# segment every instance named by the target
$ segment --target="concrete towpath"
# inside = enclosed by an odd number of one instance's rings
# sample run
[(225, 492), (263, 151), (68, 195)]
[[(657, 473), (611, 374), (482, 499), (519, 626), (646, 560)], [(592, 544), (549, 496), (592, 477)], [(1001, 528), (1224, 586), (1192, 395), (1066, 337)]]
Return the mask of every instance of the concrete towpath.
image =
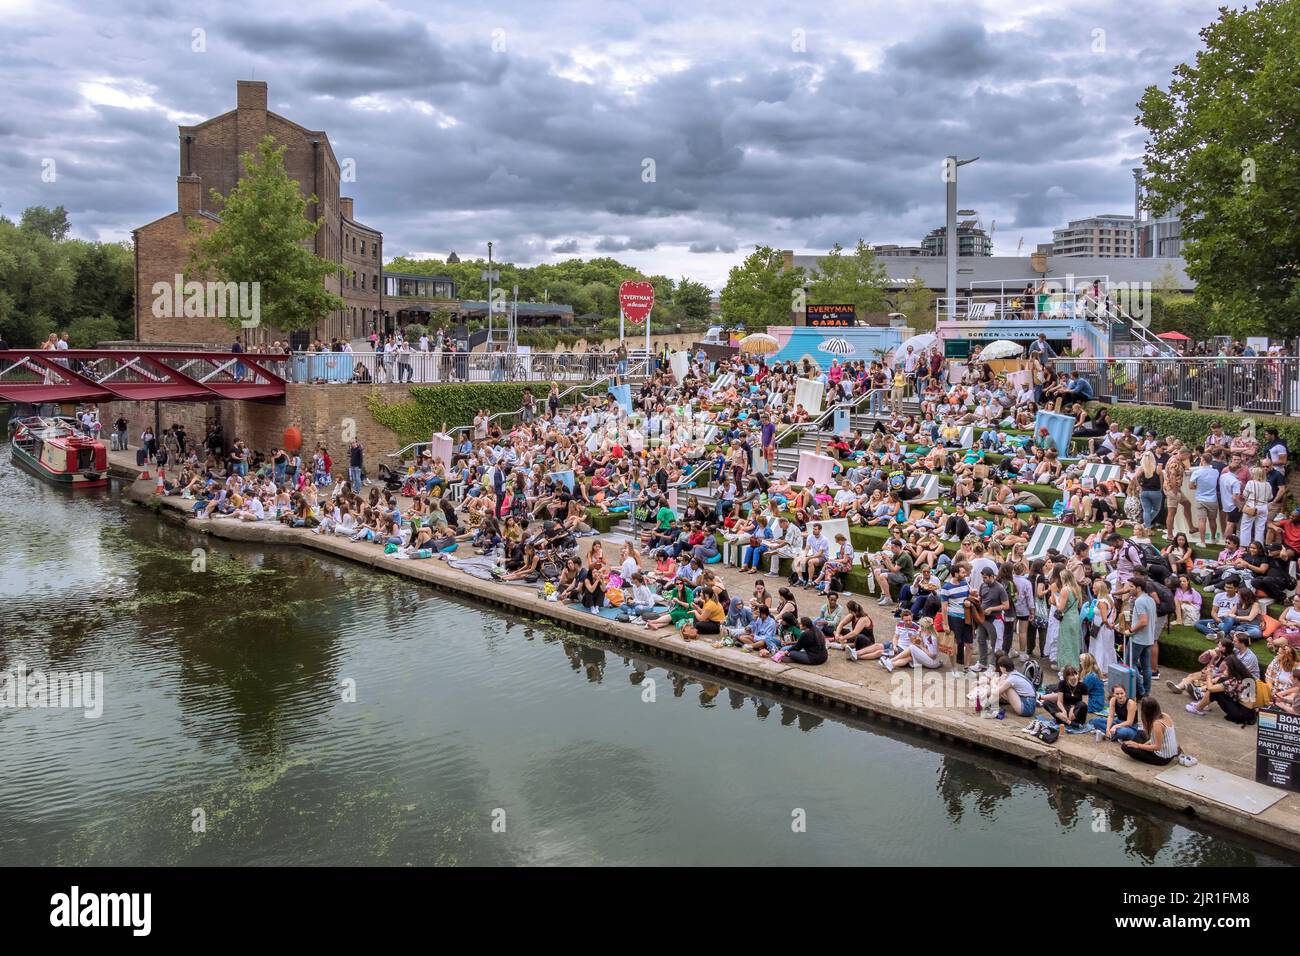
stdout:
[[(774, 689), (833, 708), (871, 714), (907, 727), (1002, 755), (1066, 777), (1086, 786), (1113, 790), (1201, 818), (1294, 854), (1300, 853), (1300, 794), (1287, 793), (1260, 814), (1155, 779), (1165, 769), (1142, 764), (1124, 755), (1116, 744), (1096, 742), (1091, 734), (1062, 735), (1056, 745), (1047, 745), (1019, 731), (1029, 723), (1025, 718), (988, 719), (976, 713), (966, 694), (974, 684), (946, 670), (889, 674), (874, 662), (851, 662), (833, 650), (827, 664), (815, 667), (773, 662), (733, 648), (714, 648), (709, 639), (685, 641), (675, 629), (653, 631), (540, 599), (536, 590), (477, 579), (438, 560), (396, 560), (377, 545), (290, 528), (276, 522), (248, 522), (227, 518), (201, 520), (187, 517), (193, 502), (154, 494), (153, 482), (138, 481), (134, 451), (110, 453), (112, 472), (127, 481), (123, 496), (158, 508), (161, 514), (186, 523), (192, 530), (227, 540), (305, 547), (433, 585), (526, 615), (544, 617), (575, 630), (638, 647), (654, 655), (676, 659), (755, 685)], [(1198, 719), (1182, 710), (1187, 700), (1164, 689), (1164, 679), (1180, 680), (1185, 674), (1164, 667), (1156, 696), (1174, 719), (1181, 747), (1207, 767), (1233, 774), (1240, 783), (1254, 786), (1255, 730), (1228, 723), (1216, 710)], [(889, 638), (895, 622), (890, 609), (878, 607), (874, 594), (855, 596), (872, 617), (878, 635)], [(756, 576), (712, 564), (734, 596), (750, 596)], [(580, 539), (584, 556), (594, 541), (602, 539), (607, 557), (615, 564), (621, 539), (617, 534)], [(815, 616), (823, 600), (813, 592), (794, 591), (802, 613)], [(773, 591), (786, 582), (766, 575), (766, 585)]]

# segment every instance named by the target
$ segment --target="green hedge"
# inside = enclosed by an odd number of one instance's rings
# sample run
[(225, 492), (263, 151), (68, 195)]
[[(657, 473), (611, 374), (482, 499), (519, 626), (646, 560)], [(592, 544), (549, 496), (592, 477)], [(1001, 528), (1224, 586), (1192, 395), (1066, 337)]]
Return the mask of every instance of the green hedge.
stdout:
[(1238, 434), (1242, 423), (1249, 419), (1255, 421), (1258, 436), (1261, 440), (1264, 427), (1276, 426), (1283, 441), (1291, 448), (1300, 448), (1300, 422), (1289, 418), (1264, 415), (1238, 415), (1218, 412), (1185, 410), (1152, 406), (1114, 404), (1106, 406), (1112, 420), (1123, 426), (1140, 426), (1154, 430), (1160, 437), (1172, 435), (1192, 447), (1200, 447), (1210, 433), (1211, 422), (1218, 422), (1223, 425), (1225, 433), (1231, 436)]
[(540, 406), (544, 402), (550, 385), (544, 382), (458, 383), (412, 386), (409, 390), (410, 398), (396, 402), (383, 402), (377, 389), (372, 390), (368, 397), (368, 404), (375, 421), (396, 433), (403, 444), (420, 441), (428, 441), (431, 434), (445, 425), (450, 428), (471, 424), (476, 413), (483, 407), (494, 413), (516, 410), (522, 406), (524, 389), (530, 384)]

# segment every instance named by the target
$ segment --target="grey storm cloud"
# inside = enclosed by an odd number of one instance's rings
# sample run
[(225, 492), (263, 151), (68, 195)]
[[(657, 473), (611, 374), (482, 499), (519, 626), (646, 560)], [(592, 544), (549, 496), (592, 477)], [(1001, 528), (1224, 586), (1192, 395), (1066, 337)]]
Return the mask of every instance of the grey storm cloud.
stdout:
[(618, 239), (606, 236), (599, 239), (594, 247), (597, 251), (610, 253), (628, 251), (643, 251), (655, 249), (658, 244), (656, 240), (642, 238)]
[[(1147, 84), (1167, 85), (1172, 66), (1195, 57), (1198, 28), (1214, 19), (1217, 0), (1098, 0), (1080, 5), (1019, 5), (993, 0), (956, 10), (947, 0), (861, 4), (836, 0), (791, 15), (784, 5), (726, 0), (712, 9), (672, 0), (648, 9), (621, 5), (555, 4), (540, 18), (534, 4), (505, 0), (488, 10), (467, 5), (430, 12), (413, 0), (295, 5), (276, 0), (240, 8), (151, 0), (106, 0), (72, 17), (20, 2), (7, 9), (0, 54), (6, 102), (0, 122), (0, 212), (13, 216), (31, 204), (67, 205), (77, 235), (116, 239), (174, 208), (178, 127), (233, 109), (236, 79), (266, 79), (272, 109), (307, 127), (328, 131), (337, 156), (355, 160), (356, 180), (345, 185), (361, 220), (384, 230), (386, 253), (483, 255), (487, 241), (524, 262), (581, 254), (615, 254), (654, 273), (685, 274), (720, 287), (729, 267), (757, 243), (814, 251), (858, 241), (916, 243), (943, 219), (942, 157), (950, 153), (981, 158), (961, 172), (959, 199), (996, 228), (998, 252), (1046, 240), (1066, 218), (1132, 208), (1131, 166), (1144, 145), (1134, 106)], [(40, 178), (46, 158), (59, 165), (56, 182)], [(805, 50), (792, 50), (791, 27), (805, 31)], [(205, 53), (192, 50), (195, 30), (204, 31)]]

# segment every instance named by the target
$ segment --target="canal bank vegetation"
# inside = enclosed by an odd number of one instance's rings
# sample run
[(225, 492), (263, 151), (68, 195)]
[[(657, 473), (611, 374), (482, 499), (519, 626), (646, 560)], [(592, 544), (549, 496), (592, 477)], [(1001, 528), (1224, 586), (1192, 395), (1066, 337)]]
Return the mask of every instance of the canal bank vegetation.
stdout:
[(374, 420), (397, 435), (403, 445), (415, 442), (427, 442), (433, 432), (461, 426), (471, 422), (480, 410), (485, 409), (493, 413), (516, 411), (521, 407), (525, 388), (531, 387), (539, 405), (545, 401), (549, 385), (543, 382), (459, 383), (411, 386), (408, 399), (386, 403), (377, 389), (372, 389), (368, 396), (367, 403)]
[(18, 223), (0, 215), (0, 327), (0, 337), (12, 347), (33, 347), (46, 340), (51, 333), (67, 332), (69, 345), (74, 348), (95, 347), (99, 342), (134, 337), (133, 291), (134, 257), (129, 243), (93, 242), (69, 238), (72, 227), (64, 207), (31, 206), (24, 211)]

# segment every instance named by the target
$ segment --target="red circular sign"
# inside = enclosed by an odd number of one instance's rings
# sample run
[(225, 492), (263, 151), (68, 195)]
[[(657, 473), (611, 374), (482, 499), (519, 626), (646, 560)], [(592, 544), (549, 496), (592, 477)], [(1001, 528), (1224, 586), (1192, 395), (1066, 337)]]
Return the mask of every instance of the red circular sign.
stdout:
[(626, 319), (634, 324), (638, 325), (647, 320), (652, 310), (654, 302), (654, 287), (649, 281), (629, 281), (622, 282), (619, 289), (619, 299), (620, 307)]

